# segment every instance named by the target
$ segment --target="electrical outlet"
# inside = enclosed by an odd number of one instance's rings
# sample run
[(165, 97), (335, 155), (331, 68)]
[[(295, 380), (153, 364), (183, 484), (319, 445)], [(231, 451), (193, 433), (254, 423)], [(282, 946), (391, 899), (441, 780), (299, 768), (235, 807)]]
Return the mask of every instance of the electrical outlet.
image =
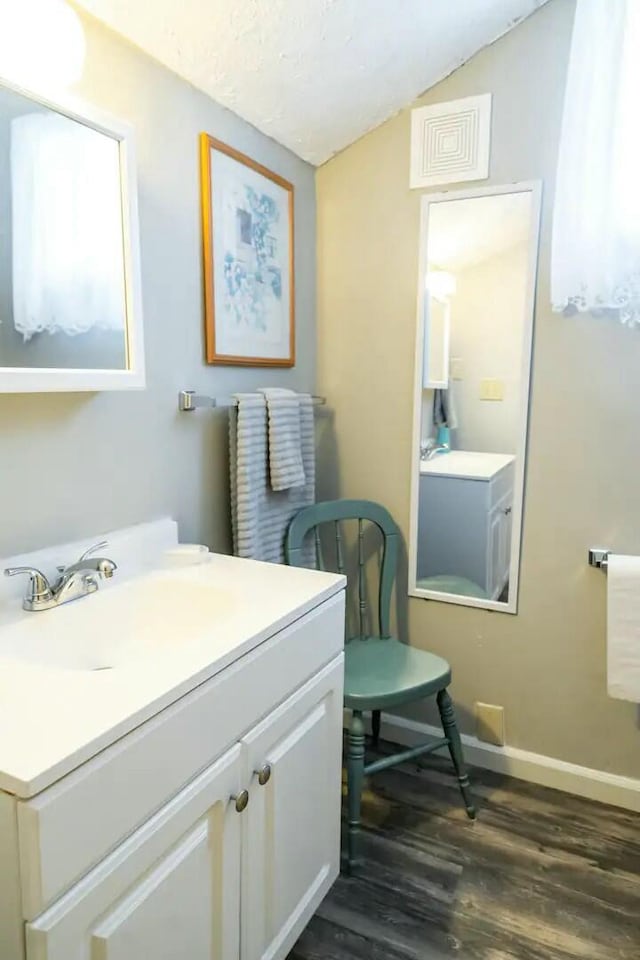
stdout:
[(504, 717), (504, 708), (501, 706), (476, 702), (475, 706), (476, 718), (476, 735), (478, 740), (499, 746), (504, 746), (505, 742)]
[(504, 384), (502, 380), (493, 378), (485, 378), (480, 381), (480, 400), (501, 401), (504, 399)]

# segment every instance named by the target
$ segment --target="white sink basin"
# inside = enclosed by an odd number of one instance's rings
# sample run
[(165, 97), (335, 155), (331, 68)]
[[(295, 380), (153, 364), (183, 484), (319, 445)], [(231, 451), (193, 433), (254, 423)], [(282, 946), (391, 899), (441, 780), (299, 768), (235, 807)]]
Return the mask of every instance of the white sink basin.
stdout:
[(184, 644), (190, 640), (212, 634), (212, 646), (215, 646), (215, 634), (221, 618), (232, 612), (236, 605), (231, 592), (213, 587), (186, 571), (159, 571), (122, 584), (102, 588), (96, 593), (50, 610), (28, 614), (20, 621), (0, 631), (0, 657), (64, 670), (85, 671), (109, 670)]
[(456, 450), (440, 453), (427, 460), (420, 460), (420, 474), (436, 475), (481, 480), (490, 480), (498, 472), (515, 461), (515, 455)]

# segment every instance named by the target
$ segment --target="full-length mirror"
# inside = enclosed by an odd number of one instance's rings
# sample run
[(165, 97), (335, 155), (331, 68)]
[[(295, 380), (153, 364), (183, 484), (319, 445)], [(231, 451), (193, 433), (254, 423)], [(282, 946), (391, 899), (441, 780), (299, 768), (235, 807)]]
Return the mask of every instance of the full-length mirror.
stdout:
[(128, 131), (118, 125), (82, 116), (0, 83), (0, 391), (111, 389), (143, 386), (141, 327), (137, 254), (135, 187)]
[(422, 205), (416, 348), (416, 362), (409, 586), (410, 595), (516, 613), (517, 604), (534, 300), (540, 205), (540, 184), (524, 183), (489, 189), (424, 196)]

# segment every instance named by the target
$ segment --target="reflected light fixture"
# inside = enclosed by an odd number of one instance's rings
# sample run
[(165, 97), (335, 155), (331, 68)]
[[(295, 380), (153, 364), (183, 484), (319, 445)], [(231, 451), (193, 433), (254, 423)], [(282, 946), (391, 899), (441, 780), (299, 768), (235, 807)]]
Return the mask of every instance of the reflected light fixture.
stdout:
[(439, 270), (427, 271), (426, 283), (426, 287), (430, 294), (437, 299), (442, 300), (446, 300), (450, 297), (455, 295), (457, 287), (456, 279), (455, 275), (447, 271)]
[(46, 96), (48, 90), (60, 90), (70, 86), (79, 80), (82, 74), (85, 56), (85, 38), (82, 24), (76, 12), (63, 0), (0, 0), (0, 77), (16, 85), (31, 89)]

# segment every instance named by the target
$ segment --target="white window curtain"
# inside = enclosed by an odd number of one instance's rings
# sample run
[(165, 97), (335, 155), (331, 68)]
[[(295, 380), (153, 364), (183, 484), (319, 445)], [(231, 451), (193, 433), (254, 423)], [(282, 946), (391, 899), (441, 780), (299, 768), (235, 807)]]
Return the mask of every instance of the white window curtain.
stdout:
[(125, 319), (123, 241), (118, 144), (115, 140), (61, 115), (50, 113), (34, 113), (12, 119), (11, 128), (12, 239), (13, 318), (15, 328), (27, 342), (36, 333), (63, 333), (73, 336), (95, 329), (123, 331)]
[(622, 322), (632, 325), (640, 324), (640, 92), (640, 0), (577, 0), (565, 99), (559, 156), (553, 224), (551, 290), (553, 309), (560, 312), (589, 311), (596, 313), (613, 311)]

